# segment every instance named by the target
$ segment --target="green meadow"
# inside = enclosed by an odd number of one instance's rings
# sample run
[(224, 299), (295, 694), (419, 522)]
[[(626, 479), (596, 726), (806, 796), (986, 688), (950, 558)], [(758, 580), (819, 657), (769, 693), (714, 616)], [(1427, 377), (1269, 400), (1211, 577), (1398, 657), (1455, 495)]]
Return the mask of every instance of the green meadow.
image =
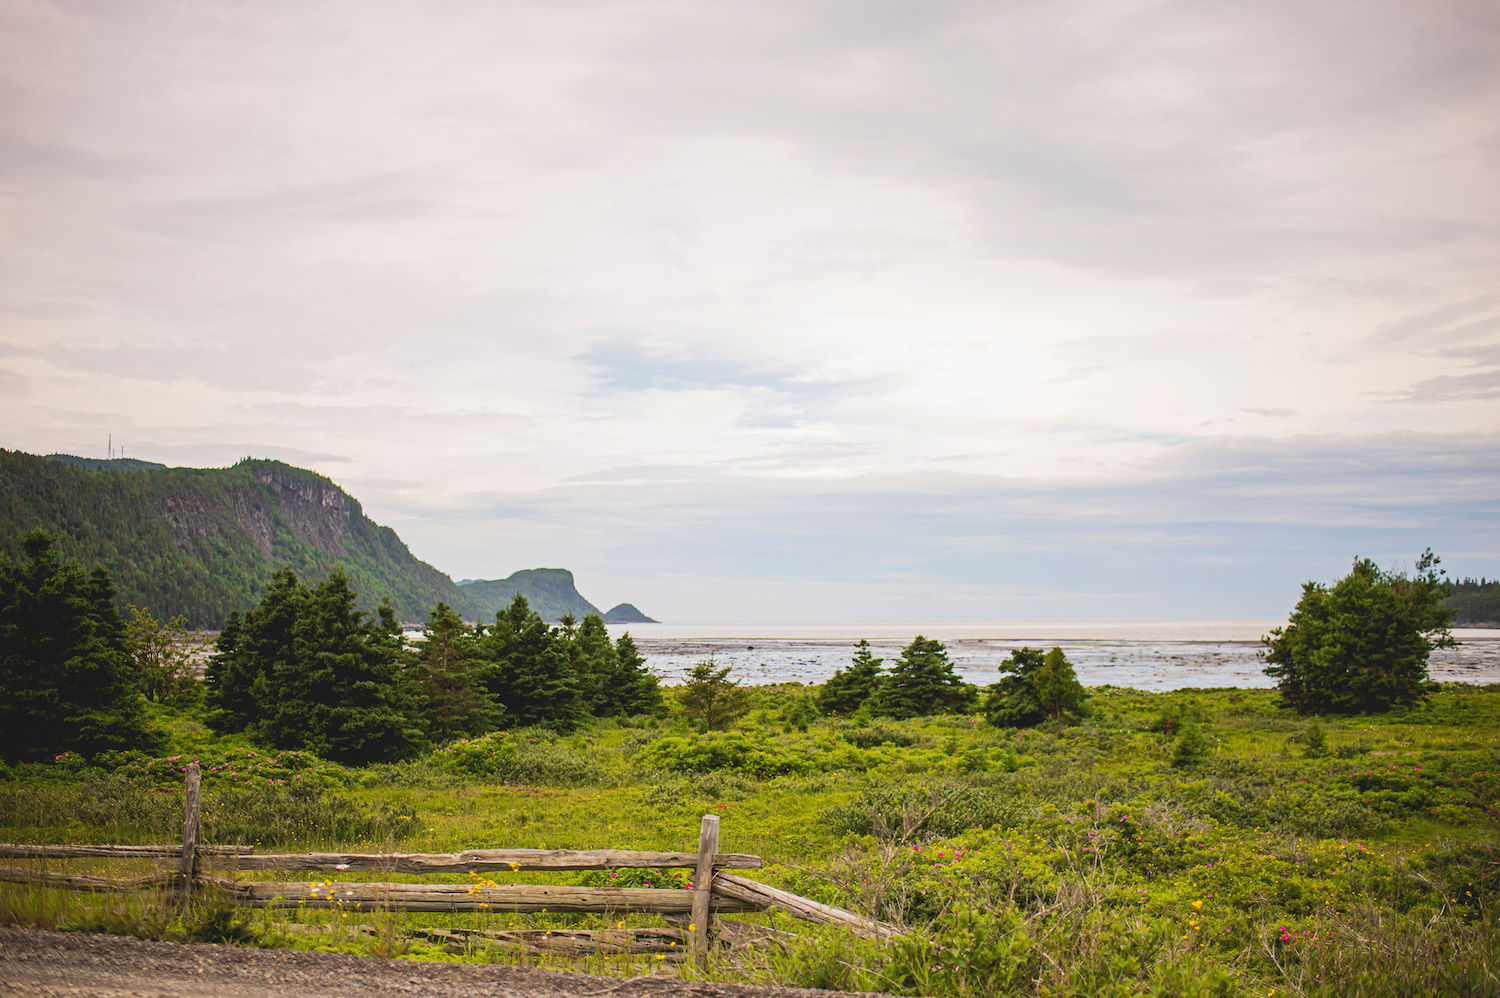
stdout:
[[(204, 771), (204, 831), (208, 843), (248, 843), (261, 850), (438, 851), (504, 847), (693, 850), (701, 814), (721, 815), (721, 849), (764, 857), (757, 879), (896, 924), (904, 935), (884, 944), (778, 915), (736, 916), (782, 930), (774, 944), (717, 952), (706, 972), (673, 958), (592, 956), (578, 960), (492, 947), (481, 937), (442, 945), (412, 933), (427, 928), (608, 928), (602, 916), (392, 914), (283, 908), (239, 911), (209, 896), (184, 913), (153, 897), (64, 892), (27, 884), (0, 884), (0, 918), (13, 923), (429, 959), (512, 962), (624, 975), (650, 974), (927, 995), (1500, 995), (1500, 686), (1444, 685), (1417, 705), (1373, 716), (1303, 718), (1279, 708), (1276, 691), (1223, 689), (1148, 693), (1107, 687), (1090, 690), (1091, 715), (1077, 724), (1001, 730), (970, 714), (888, 719), (807, 717), (807, 687), (751, 687), (751, 711), (729, 731), (700, 733), (679, 717), (599, 720), (564, 736), (536, 727), (458, 741), (404, 763), (345, 768), (300, 752), (270, 752), (155, 707), (172, 745), (161, 757), (117, 752), (89, 764), (74, 756), (10, 767), (0, 785), (0, 839), (23, 842), (169, 842), (181, 835), (181, 767), (196, 758)], [(537, 882), (684, 885), (686, 871), (518, 875)], [(149, 869), (131, 861), (53, 861), (33, 867), (120, 876)], [(629, 926), (665, 924), (641, 914)]]

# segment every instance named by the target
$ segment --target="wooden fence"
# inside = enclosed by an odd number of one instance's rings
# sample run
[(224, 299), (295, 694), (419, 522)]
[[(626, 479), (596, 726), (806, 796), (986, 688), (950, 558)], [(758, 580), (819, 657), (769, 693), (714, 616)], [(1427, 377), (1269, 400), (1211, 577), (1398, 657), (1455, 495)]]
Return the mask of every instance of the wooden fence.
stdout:
[[(211, 846), (200, 843), (200, 771), (194, 762), (187, 769), (184, 833), (182, 846), (0, 844), (0, 858), (157, 858), (170, 861), (167, 871), (128, 880), (0, 866), (0, 880), (99, 892), (175, 890), (181, 903), (211, 885), (233, 901), (252, 906), (481, 913), (546, 912), (621, 914), (633, 912), (653, 913), (687, 926), (687, 949), (702, 965), (716, 936), (762, 936), (759, 927), (719, 919), (721, 914), (763, 911), (774, 907), (798, 919), (842, 926), (866, 938), (888, 938), (898, 934), (892, 926), (727, 872), (761, 868), (759, 856), (719, 852), (719, 816), (703, 815), (696, 852), (652, 852), (617, 850), (474, 849), (452, 854), (363, 853), (256, 854), (250, 846)], [(488, 878), (472, 884), (319, 880), (315, 883), (241, 880), (234, 873), (259, 871), (378, 872), (398, 874), (605, 870), (631, 868), (684, 868), (694, 870), (691, 890), (496, 883)], [(576, 952), (661, 952), (675, 943), (670, 930), (639, 929), (594, 932), (547, 930), (484, 931), (478, 934), (506, 944)], [(475, 931), (432, 930), (434, 939), (476, 935)], [(226, 868), (229, 875), (209, 876), (205, 867)]]

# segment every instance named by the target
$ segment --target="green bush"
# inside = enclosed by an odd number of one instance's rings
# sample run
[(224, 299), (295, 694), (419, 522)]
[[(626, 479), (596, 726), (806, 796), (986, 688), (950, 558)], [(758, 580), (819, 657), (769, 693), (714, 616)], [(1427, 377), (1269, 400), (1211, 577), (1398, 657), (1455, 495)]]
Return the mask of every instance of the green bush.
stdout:
[(999, 825), (1009, 827), (1019, 823), (1032, 805), (1023, 797), (956, 781), (944, 781), (932, 784), (871, 784), (861, 789), (854, 799), (825, 810), (819, 818), (834, 835), (876, 835), (883, 838), (901, 839), (911, 832), (911, 838), (921, 841), (934, 836), (952, 836), (969, 829)]
[(671, 736), (655, 740), (643, 748), (636, 758), (638, 764), (679, 772), (704, 773), (720, 770), (732, 770), (763, 778), (808, 773), (814, 768), (813, 761), (802, 752), (764, 737), (754, 737), (738, 732), (728, 732), (685, 737)]
[(600, 782), (602, 774), (598, 764), (543, 729), (528, 729), (518, 732), (497, 732), (452, 743), (431, 753), (428, 760), (435, 768), (462, 776), (491, 781), (530, 785), (555, 786), (575, 786)]

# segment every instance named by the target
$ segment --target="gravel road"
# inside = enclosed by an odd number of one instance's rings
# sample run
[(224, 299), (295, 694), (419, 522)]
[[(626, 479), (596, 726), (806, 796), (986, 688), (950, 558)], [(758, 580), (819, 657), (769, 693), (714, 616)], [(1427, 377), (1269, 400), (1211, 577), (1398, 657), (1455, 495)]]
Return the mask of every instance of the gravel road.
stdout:
[(376, 995), (401, 995), (427, 998), (721, 998), (850, 998), (844, 993), (644, 978), (625, 979), (491, 965), (466, 965), (390, 960), (341, 954), (281, 951), (203, 944), (181, 944), (86, 933), (67, 933), (0, 926), (0, 995), (47, 996), (51, 998), (279, 998), (307, 995), (335, 998)]

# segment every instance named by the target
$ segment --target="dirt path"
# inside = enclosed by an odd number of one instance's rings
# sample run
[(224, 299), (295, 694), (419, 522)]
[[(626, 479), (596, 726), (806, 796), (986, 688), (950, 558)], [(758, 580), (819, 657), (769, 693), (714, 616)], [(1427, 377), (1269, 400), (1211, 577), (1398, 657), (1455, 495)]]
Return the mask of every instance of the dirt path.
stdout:
[(378, 959), (341, 954), (281, 951), (201, 944), (190, 945), (84, 933), (64, 933), (0, 926), (0, 994), (76, 998), (275, 998), (308, 995), (335, 998), (376, 995), (405, 995), (421, 998), (725, 998), (849, 998), (842, 993), (644, 978), (624, 979), (490, 965), (464, 965)]

